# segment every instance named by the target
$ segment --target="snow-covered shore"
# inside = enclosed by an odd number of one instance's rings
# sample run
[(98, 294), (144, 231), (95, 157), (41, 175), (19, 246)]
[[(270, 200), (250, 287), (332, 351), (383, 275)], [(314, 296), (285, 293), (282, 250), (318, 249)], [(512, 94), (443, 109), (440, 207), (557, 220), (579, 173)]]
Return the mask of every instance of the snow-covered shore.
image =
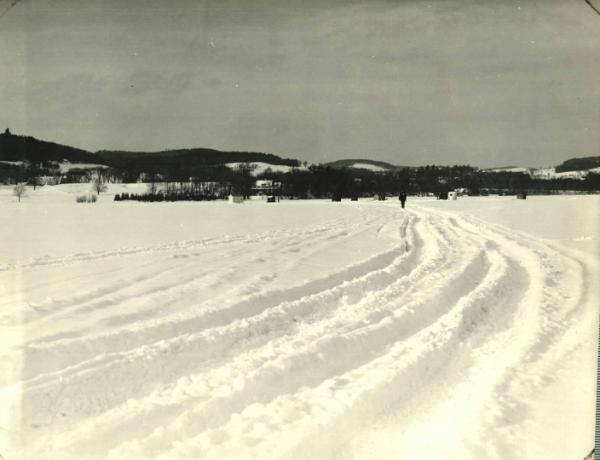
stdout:
[(114, 203), (108, 195), (95, 204), (76, 204), (71, 196), (78, 190), (44, 188), (19, 204), (0, 190), (0, 208), (10, 225), (0, 228), (0, 238), (11, 243), (0, 248), (0, 327), (3, 339), (0, 375), (2, 409), (0, 451), (5, 458), (120, 459), (426, 458), (442, 451), (444, 458), (477, 459), (583, 458), (592, 447), (599, 291), (598, 196), (532, 197), (525, 201), (504, 197), (466, 198), (457, 201), (411, 200), (403, 211), (397, 201), (243, 203)]

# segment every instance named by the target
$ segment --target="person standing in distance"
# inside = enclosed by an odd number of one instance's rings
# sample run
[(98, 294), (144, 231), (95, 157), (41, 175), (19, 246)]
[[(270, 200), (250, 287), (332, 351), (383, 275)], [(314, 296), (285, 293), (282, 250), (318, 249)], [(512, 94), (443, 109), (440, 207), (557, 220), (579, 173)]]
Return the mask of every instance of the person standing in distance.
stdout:
[(407, 196), (405, 192), (401, 192), (399, 196), (399, 199), (401, 203), (401, 207), (404, 209), (405, 208), (405, 204), (406, 202)]

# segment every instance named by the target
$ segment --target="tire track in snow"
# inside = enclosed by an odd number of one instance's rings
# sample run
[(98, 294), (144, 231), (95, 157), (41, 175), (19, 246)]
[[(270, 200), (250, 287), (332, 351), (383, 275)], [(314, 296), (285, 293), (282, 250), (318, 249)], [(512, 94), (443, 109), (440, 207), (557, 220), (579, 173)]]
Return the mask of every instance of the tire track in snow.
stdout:
[[(335, 430), (342, 419), (351, 420), (385, 408), (389, 402), (389, 397), (408, 383), (418, 367), (435, 368), (435, 353), (459, 342), (462, 314), (476, 306), (479, 299), (488, 297), (507, 273), (507, 268), (502, 259), (489, 254), (491, 268), (482, 282), (456, 305), (431, 325), (425, 327), (408, 339), (396, 342), (384, 353), (365, 364), (349, 371), (326, 379), (315, 387), (303, 388), (293, 393), (278, 396), (266, 404), (251, 404), (234, 416), (223, 426), (206, 430), (163, 452), (157, 452), (157, 458), (187, 458), (191, 457), (218, 458), (232, 458), (242, 454), (259, 458), (280, 458), (282, 445), (293, 447), (301, 443), (310, 446), (312, 439), (306, 439), (316, 432), (329, 428)], [(115, 459), (122, 453), (115, 449)]]
[[(552, 452), (532, 452), (527, 441), (532, 432), (526, 429), (538, 395), (558, 377), (553, 369), (561, 369), (560, 364), (590, 336), (579, 332), (597, 321), (598, 288), (590, 282), (598, 272), (597, 260), (589, 257), (577, 255), (577, 251), (568, 250), (544, 243), (523, 233), (509, 231), (504, 227), (488, 224), (495, 234), (497, 239), (515, 242), (519, 248), (514, 257), (528, 255), (530, 267), (536, 267), (539, 271), (537, 281), (537, 302), (532, 298), (524, 300), (521, 304), (522, 317), (529, 315), (530, 321), (516, 321), (515, 328), (502, 344), (492, 342), (486, 347), (481, 347), (481, 355), (475, 376), (494, 374), (487, 386), (480, 383), (470, 385), (478, 389), (487, 388), (487, 394), (482, 395), (481, 406), (487, 415), (477, 426), (481, 433), (493, 428), (497, 434), (495, 443), (487, 442), (485, 446), (476, 446), (486, 458), (496, 459), (511, 458), (529, 458), (533, 455), (548, 455)], [(462, 225), (482, 226), (482, 221), (474, 218), (465, 218)], [(503, 364), (493, 368), (489, 364), (492, 359)]]
[[(87, 264), (83, 272), (80, 268), (75, 277), (71, 275), (62, 282), (55, 275), (56, 271), (52, 272), (51, 283), (39, 283), (35, 286), (27, 286), (28, 293), (33, 294), (35, 290), (41, 288), (47, 290), (50, 285), (55, 292), (71, 292), (70, 285), (86, 276), (91, 281), (82, 285), (93, 288), (78, 292), (74, 295), (48, 298), (38, 302), (28, 302), (25, 306), (21, 302), (21, 291), (14, 295), (3, 295), (0, 299), (3, 315), (0, 319), (0, 323), (9, 325), (16, 312), (24, 312), (20, 319), (20, 325), (28, 322), (32, 319), (44, 319), (44, 315), (71, 314), (66, 309), (86, 306), (89, 301), (97, 303), (115, 296), (122, 291), (127, 291), (133, 282), (138, 287), (141, 281), (152, 283), (164, 275), (165, 261), (155, 254), (155, 249), (173, 252), (162, 256), (168, 258), (195, 257), (202, 256), (208, 251), (219, 251), (221, 257), (231, 257), (245, 253), (244, 245), (264, 241), (273, 241), (284, 250), (286, 245), (295, 244), (298, 239), (310, 238), (313, 242), (321, 242), (331, 237), (331, 233), (340, 231), (340, 228), (346, 228), (349, 232), (369, 221), (378, 218), (368, 213), (348, 224), (347, 219), (339, 219), (298, 231), (291, 229), (283, 229), (256, 235), (248, 235), (238, 243), (228, 240), (227, 252), (223, 253), (221, 246), (212, 249), (209, 245), (203, 250), (190, 253), (188, 249), (181, 250), (182, 247), (190, 246), (182, 243), (162, 244), (131, 254), (140, 257), (151, 257), (151, 263), (144, 262), (145, 266), (155, 266), (159, 267), (152, 273), (145, 272), (138, 267), (133, 268), (142, 274), (132, 278), (130, 264), (124, 264), (119, 268), (125, 273), (124, 280), (112, 281), (106, 286), (96, 286), (109, 274), (109, 281), (118, 278), (113, 269), (100, 273), (95, 265)], [(5, 276), (0, 272), (0, 286), (4, 284), (8, 286), (16, 285), (14, 278), (18, 273), (10, 272)], [(129, 250), (126, 248), (115, 251), (109, 251), (102, 255), (104, 260), (118, 256)], [(50, 265), (61, 264), (71, 256), (52, 259)], [(179, 279), (166, 288), (173, 288), (184, 283)], [(187, 266), (198, 265), (198, 261), (192, 261)], [(10, 277), (5, 283), (1, 281), (6, 276)], [(180, 261), (175, 261), (174, 266), (181, 265)], [(39, 269), (46, 269), (43, 264)], [(91, 257), (88, 262), (96, 260)], [(82, 261), (87, 260), (82, 256)], [(92, 270), (91, 276), (88, 269)], [(101, 305), (111, 304), (106, 302)]]
[[(62, 256), (46, 256), (35, 258), (25, 262), (0, 265), (0, 272), (29, 268), (41, 268), (47, 265), (62, 265), (78, 263), (88, 263), (96, 260), (110, 258), (144, 254), (153, 254), (171, 251), (186, 251), (204, 248), (215, 245), (228, 245), (232, 243), (244, 243), (259, 242), (283, 237), (287, 234), (294, 234), (294, 229), (272, 229), (259, 234), (214, 237), (196, 240), (186, 240), (162, 243), (144, 247), (128, 247), (107, 251), (85, 252)], [(330, 228), (339, 228), (343, 222), (353, 225), (349, 218), (339, 218), (312, 228), (300, 230), (307, 237), (314, 235)], [(368, 216), (355, 216), (354, 222), (368, 219)]]
[[(240, 358), (237, 372), (216, 370), (215, 375), (181, 382), (182, 385), (204, 388), (201, 396), (206, 397), (210, 386), (213, 396), (178, 418), (169, 429), (173, 433), (185, 433), (200, 427), (207, 428), (228, 417), (232, 410), (241, 410), (250, 403), (263, 402), (270, 396), (263, 388), (270, 388), (283, 393), (295, 391), (302, 386), (314, 384), (334, 374), (358, 365), (375, 355), (394, 342), (410, 335), (427, 321), (430, 315), (435, 315), (462, 295), (459, 288), (454, 292), (448, 291), (415, 301), (399, 301), (397, 305), (391, 305), (378, 295), (377, 300), (388, 307), (387, 315), (371, 314), (361, 327), (348, 330), (331, 323), (325, 324), (311, 333), (299, 331), (297, 335), (303, 335), (302, 340), (292, 337), (283, 337), (270, 343), (266, 350), (249, 353), (245, 360)], [(476, 283), (481, 269), (485, 272), (479, 256), (475, 256), (465, 264), (468, 268), (459, 275)], [(145, 442), (159, 446), (163, 441), (154, 434)], [(170, 393), (181, 393), (174, 389), (163, 392), (162, 400)], [(449, 283), (457, 279), (442, 280), (440, 275), (438, 284)], [(372, 304), (374, 299), (366, 297), (361, 303)], [(163, 426), (159, 431), (162, 438), (168, 429)], [(218, 382), (219, 374), (229, 377)], [(199, 401), (203, 399), (199, 394), (195, 399)], [(167, 405), (173, 405), (173, 397)], [(237, 382), (232, 386), (231, 381)], [(271, 393), (270, 397), (277, 396)]]
[[(211, 312), (218, 322), (210, 325), (210, 318), (193, 318), (203, 321), (205, 327), (199, 327), (199, 322), (194, 322), (191, 333), (181, 333), (174, 336), (161, 336), (159, 341), (150, 346), (144, 343), (141, 347), (122, 352), (108, 353), (65, 370), (79, 369), (85, 373), (89, 371), (88, 365), (96, 366), (100, 362), (104, 362), (98, 369), (110, 366), (113, 358), (120, 358), (123, 362), (131, 361), (131, 356), (155, 356), (160, 357), (168, 346), (180, 348), (184, 345), (192, 345), (194, 340), (202, 340), (196, 346), (195, 353), (203, 353), (202, 345), (216, 340), (223, 342), (220, 348), (227, 349), (229, 342), (222, 341), (225, 335), (231, 341), (237, 341), (248, 327), (253, 336), (261, 336), (261, 328), (273, 321), (287, 321), (286, 310), (296, 311), (297, 320), (303, 315), (297, 312), (309, 312), (318, 307), (323, 308), (328, 299), (339, 298), (360, 282), (363, 289), (369, 287), (378, 272), (383, 270), (396, 260), (398, 261), (395, 268), (399, 273), (404, 269), (402, 262), (404, 251), (402, 246), (373, 257), (364, 262), (356, 264), (323, 279), (313, 281), (306, 285), (259, 295), (252, 296), (226, 310), (220, 309)], [(66, 376), (65, 372), (52, 374), (55, 379)], [(64, 354), (66, 350), (59, 348), (53, 351), (58, 355)], [(46, 376), (42, 375), (31, 383), (35, 384)], [(41, 359), (48, 360), (50, 356), (41, 354)], [(272, 309), (283, 304), (286, 308)], [(68, 340), (66, 345), (71, 346), (72, 341)], [(47, 347), (42, 344), (41, 352)], [(95, 343), (92, 349), (99, 348)], [(26, 387), (29, 382), (23, 382)], [(340, 289), (341, 284), (344, 288)]]
[[(88, 292), (78, 293), (74, 296), (62, 298), (52, 298), (40, 303), (33, 305), (36, 310), (48, 310), (52, 313), (63, 313), (64, 308), (75, 307), (84, 307), (87, 301), (96, 302), (106, 297), (114, 295), (120, 291), (129, 289), (132, 283), (138, 285), (142, 281), (154, 282), (157, 277), (164, 275), (164, 266), (160, 265), (157, 270), (149, 274), (143, 272), (135, 278), (130, 275), (125, 283), (122, 279), (107, 286), (95, 287)], [(331, 238), (331, 233), (340, 231), (340, 227), (344, 221), (335, 220), (328, 225), (322, 224), (299, 233), (288, 230), (278, 230), (274, 234), (268, 233), (256, 236), (249, 236), (239, 240), (241, 244), (263, 241), (267, 239), (275, 239), (278, 247), (284, 250), (286, 245), (296, 244), (297, 240), (310, 237), (312, 241), (317, 242)], [(167, 253), (166, 257), (179, 258), (182, 254), (187, 257), (203, 255), (204, 252), (189, 253), (188, 248), (181, 244), (162, 244), (157, 246), (162, 251), (172, 251), (172, 255)], [(228, 241), (228, 250), (224, 255), (220, 248), (207, 248), (213, 251), (217, 250), (221, 252), (220, 256), (230, 257), (246, 252), (234, 241)], [(164, 265), (164, 260), (157, 258), (154, 252), (157, 247), (151, 247), (142, 251), (138, 251), (134, 255), (152, 256), (149, 266), (157, 265), (157, 261)], [(362, 217), (356, 222), (348, 226), (349, 231), (360, 226), (373, 217), (367, 215)], [(119, 256), (128, 250), (126, 248), (118, 251), (107, 252), (103, 257), (107, 258)], [(15, 305), (14, 299), (8, 298), (6, 302), (0, 303), (1, 306)], [(57, 258), (51, 264), (60, 264), (64, 262), (65, 258)], [(198, 263), (194, 261), (186, 263), (186, 268)], [(74, 281), (72, 277), (66, 280), (69, 284)], [(81, 259), (90, 263), (93, 259)], [(173, 262), (174, 268), (181, 262)], [(178, 280), (180, 285), (185, 280)], [(174, 283), (167, 287), (178, 285)], [(186, 248), (182, 250), (180, 246)], [(68, 292), (68, 288), (63, 290)]]
[[(202, 276), (209, 276), (215, 280), (225, 275), (223, 270), (208, 274), (205, 272), (195, 273), (189, 268), (198, 262), (189, 262), (183, 265), (175, 263), (166, 270), (159, 270), (165, 266), (165, 261), (159, 259), (153, 263), (158, 266), (158, 270), (149, 275), (142, 270), (140, 275), (132, 275), (128, 269), (124, 280), (117, 281), (116, 285), (102, 286), (95, 288), (90, 292), (76, 293), (74, 300), (50, 299), (45, 307), (41, 304), (35, 305), (36, 310), (42, 308), (50, 311), (50, 318), (45, 315), (39, 318), (35, 314), (37, 321), (46, 321), (37, 325), (35, 330), (30, 328), (27, 334), (31, 342), (39, 342), (41, 337), (37, 337), (37, 331), (45, 332), (52, 329), (62, 330), (62, 323), (56, 321), (62, 317), (68, 321), (72, 320), (73, 310), (85, 313), (84, 328), (91, 329), (105, 315), (109, 320), (109, 325), (113, 324), (118, 317), (110, 312), (104, 313), (99, 310), (111, 307), (119, 311), (126, 309), (133, 320), (137, 317), (129, 312), (133, 307), (137, 297), (144, 296), (137, 302), (141, 311), (147, 311), (149, 301), (161, 305), (155, 307), (155, 311), (160, 311), (162, 317), (169, 313), (167, 307), (181, 299), (185, 301), (184, 297), (178, 294), (186, 293), (191, 296), (193, 286), (197, 284), (200, 293), (207, 294), (203, 283), (196, 279)], [(315, 243), (323, 244), (333, 234), (339, 233), (339, 222), (329, 227), (320, 226), (315, 227), (319, 233), (326, 234), (314, 239)], [(307, 232), (292, 233), (269, 250), (275, 252), (299, 239), (303, 239)], [(349, 239), (359, 231), (361, 224), (382, 218), (366, 215), (344, 231)], [(232, 257), (236, 254), (249, 252), (245, 249), (237, 246), (229, 250), (229, 255), (220, 255), (220, 257)], [(169, 271), (173, 272), (172, 279), (168, 282), (156, 283), (156, 278), (164, 277)], [(65, 336), (74, 336), (74, 331), (70, 330), (66, 333), (53, 335), (46, 340), (53, 340)], [(212, 303), (223, 302), (223, 299), (215, 298)], [(129, 299), (133, 300), (126, 305), (122, 304)], [(176, 276), (178, 270), (182, 272), (182, 276)], [(26, 318), (20, 322), (27, 324)], [(94, 313), (101, 316), (95, 319)], [(9, 312), (5, 317), (12, 317)], [(144, 265), (152, 267), (152, 263)], [(182, 317), (180, 311), (177, 316)]]
[[(422, 409), (415, 412), (407, 429), (398, 428), (383, 435), (379, 433), (372, 435), (375, 439), (358, 444), (351, 444), (343, 458), (378, 458), (378, 451), (372, 448), (393, 439), (397, 446), (386, 453), (396, 458), (413, 457), (428, 451), (432, 440), (427, 434), (437, 432), (447, 437), (448, 445), (436, 437), (437, 448), (443, 450), (448, 458), (464, 458), (466, 451), (471, 453), (470, 458), (502, 459), (506, 458), (525, 459), (537, 455), (557, 455), (564, 459), (564, 452), (534, 452), (529, 448), (532, 444), (531, 417), (541, 390), (553, 380), (551, 371), (582, 339), (572, 314), (576, 311), (583, 313), (577, 320), (587, 322), (596, 315), (594, 306), (585, 297), (598, 299), (598, 295), (579, 295), (586, 292), (586, 264), (569, 252), (559, 251), (529, 236), (475, 219), (466, 217), (458, 222), (466, 231), (484, 235), (497, 242), (507, 256), (519, 261), (527, 270), (530, 286), (526, 295), (519, 301), (512, 327), (505, 330), (487, 329), (481, 325), (467, 337), (465, 344), (471, 349), (467, 363), (452, 364), (449, 369), (461, 369), (461, 375), (452, 376), (445, 373), (444, 382), (453, 390), (439, 397), (434, 412), (424, 417)], [(474, 342), (479, 337), (485, 337), (484, 342)], [(454, 361), (458, 361), (461, 353), (455, 353)], [(496, 433), (492, 439), (488, 434), (492, 432)]]
[[(439, 268), (440, 259), (434, 261), (434, 263), (431, 263), (425, 272), (425, 273), (429, 272), (429, 273), (433, 272), (435, 267), (438, 266)], [(293, 343), (292, 337), (288, 338), (283, 336), (283, 340), (279, 341), (283, 344), (278, 346), (282, 347), (280, 346), (285, 346), (285, 343), (288, 342), (292, 341)], [(448, 245), (448, 242), (451, 242), (453, 238), (447, 235), (446, 240), (446, 249), (452, 247)], [(444, 281), (444, 273), (440, 273), (442, 274), (437, 274), (437, 277)], [(383, 306), (387, 303), (382, 298), (378, 299)], [(323, 332), (319, 332), (315, 334), (315, 338), (316, 338)], [(334, 327), (332, 329), (335, 331), (339, 330)], [(400, 291), (405, 290), (406, 286), (401, 289), (402, 290)], [(368, 308), (369, 307), (369, 303), (367, 303), (366, 307)], [(446, 265), (450, 264), (446, 260)], [(450, 296), (445, 296), (449, 298), (446, 300), (449, 300)], [(449, 281), (445, 281), (445, 283), (451, 282)], [(271, 354), (271, 358), (273, 358), (272, 353)], [(243, 374), (244, 370), (240, 372)], [(450, 260), (454, 260), (451, 257)], [(398, 294), (396, 292), (394, 295)], [(385, 324), (384, 322), (381, 323)], [(373, 314), (370, 315), (373, 316)], [(442, 259), (443, 261), (443, 256)], [(418, 276), (417, 279), (418, 281)], [(327, 329), (326, 327), (325, 330)]]
[[(337, 279), (335, 285), (339, 284), (344, 282), (346, 278), (350, 279), (354, 279), (357, 275), (360, 280), (360, 277), (366, 274), (373, 278), (373, 270), (377, 268), (371, 264), (367, 264), (366, 266), (362, 267), (359, 265), (360, 270), (356, 271), (356, 267), (348, 274), (353, 275), (349, 277), (345, 276)], [(388, 265), (388, 261), (382, 266), (385, 267)], [(303, 287), (302, 292), (306, 293), (304, 288)], [(398, 255), (396, 254), (392, 254), (393, 256)]]
[[(518, 458), (514, 449), (522, 439), (508, 420), (528, 412), (526, 401), (544, 382), (537, 378), (578, 347), (578, 335), (569, 328), (577, 321), (590, 318), (591, 304), (597, 298), (588, 279), (599, 271), (584, 257), (574, 256), (523, 234), (470, 217), (423, 208), (397, 212), (396, 206), (373, 204), (370, 216), (387, 216), (401, 228), (402, 215), (415, 216), (406, 228), (407, 247), (400, 245), (368, 263), (340, 271), (311, 288), (306, 284), (247, 298), (244, 303), (216, 306), (206, 318), (185, 317), (186, 331), (144, 320), (132, 332), (118, 329), (94, 343), (91, 336), (86, 357), (115, 341), (115, 351), (75, 365), (67, 360), (54, 371), (22, 383), (30, 409), (44, 407), (48, 417), (30, 450), (32, 458), (50, 452), (67, 458), (149, 458), (312, 458), (356, 457), (366, 436), (364, 427), (382, 417), (397, 418), (404, 441), (416, 438), (424, 431), (451, 421), (458, 434), (490, 432), (492, 425), (500, 432), (488, 446), (477, 445), (477, 433), (458, 442), (477, 458)], [(39, 342), (45, 359), (85, 344), (85, 339)], [(354, 237), (381, 226), (376, 218), (361, 220)], [(293, 251), (300, 242), (289, 236), (289, 268), (306, 253)], [(330, 236), (341, 244), (351, 244), (352, 239), (333, 229)], [(51, 416), (66, 408), (72, 411), (73, 422)], [(474, 403), (459, 414), (452, 410), (470, 397)], [(132, 381), (117, 383), (122, 375), (135, 375)], [(409, 419), (401, 417), (408, 411), (419, 416)], [(126, 344), (142, 336), (138, 344)], [(108, 387), (121, 394), (106, 393)]]
[[(476, 345), (490, 348), (492, 351), (492, 360), (484, 360), (480, 359), (479, 362), (492, 363), (494, 355), (498, 357), (498, 350), (503, 346), (509, 346), (510, 352), (505, 352), (505, 357), (508, 358), (506, 362), (517, 361), (522, 357), (525, 352), (527, 340), (526, 337), (532, 324), (535, 324), (539, 316), (537, 311), (529, 312), (523, 310), (530, 308), (532, 304), (539, 306), (543, 306), (547, 305), (547, 299), (543, 297), (544, 279), (532, 267), (543, 266), (542, 259), (530, 253), (530, 262), (526, 264), (527, 272), (527, 276), (524, 276), (523, 269), (519, 267), (520, 260), (523, 256), (522, 252), (523, 247), (518, 248), (513, 247), (512, 257), (507, 259), (508, 255), (506, 245), (504, 245), (504, 254), (502, 259), (507, 265), (509, 262), (513, 265), (510, 271), (512, 275), (510, 283), (502, 282), (498, 282), (497, 290), (495, 295), (490, 296), (493, 302), (499, 296), (505, 295), (506, 288), (506, 284), (518, 286), (521, 279), (529, 278), (526, 285), (528, 293), (522, 296), (519, 294), (515, 298), (511, 297), (506, 301), (506, 306), (511, 306), (515, 308), (513, 304), (517, 303), (515, 299), (524, 299), (519, 302), (520, 307), (516, 311), (516, 317), (511, 321), (506, 322), (505, 318), (504, 332), (498, 331), (498, 321), (487, 321), (487, 329), (477, 332), (476, 328), (481, 326), (481, 309), (474, 309), (470, 311), (476, 318), (463, 317), (463, 324), (466, 329), (459, 337), (466, 338), (472, 342), (478, 337)], [(232, 429), (210, 430), (193, 439), (192, 446), (187, 448), (184, 443), (179, 444), (181, 447), (170, 452), (170, 454), (191, 455), (205, 455), (210, 458), (217, 457), (222, 454), (227, 455), (235, 455), (236, 452), (252, 453), (258, 453), (266, 458), (270, 458), (270, 456), (277, 456), (281, 453), (278, 449), (282, 439), (280, 432), (274, 433), (270, 433), (267, 428), (279, 427), (286, 426), (286, 432), (294, 431), (289, 429), (289, 420), (277, 422), (277, 420), (274, 421), (272, 415), (277, 414), (285, 410), (285, 404), (283, 407), (269, 414), (269, 416), (264, 418), (264, 425), (261, 426), (265, 430), (260, 437), (262, 439), (278, 439), (278, 444), (271, 451), (262, 449), (255, 451), (253, 443), (238, 445), (241, 450), (236, 451), (236, 449), (219, 451), (218, 446), (215, 451), (211, 453), (210, 446), (206, 451), (202, 450), (202, 446), (209, 446), (216, 444), (223, 443)], [(251, 424), (253, 429), (246, 430), (242, 429), (242, 437), (250, 432), (249, 439), (252, 434), (260, 434), (260, 430), (256, 433), (254, 429), (256, 425), (257, 412), (260, 406), (251, 406), (254, 410), (246, 412), (252, 412), (250, 419), (252, 420)], [(363, 417), (365, 413), (377, 406), (373, 401), (367, 398), (368, 404), (362, 403), (358, 405), (359, 409), (358, 411), (355, 406), (351, 409)], [(334, 422), (329, 424), (335, 432), (340, 430), (340, 426), (344, 426), (344, 420), (353, 419), (347, 412), (342, 411), (343, 421), (336, 417)], [(490, 381), (492, 387), (498, 376), (487, 372), (479, 372), (478, 374), (489, 380), (487, 385), (478, 385), (474, 388), (490, 388)], [(301, 437), (302, 446), (302, 450), (306, 452), (306, 446), (314, 445), (313, 440)], [(309, 430), (314, 430), (313, 421), (314, 423), (312, 412), (308, 418), (307, 426)], [(431, 367), (431, 359), (419, 359), (425, 365)], [(390, 402), (388, 396), (382, 399), (382, 407), (387, 405)], [(490, 336), (494, 338), (489, 345), (484, 345)], [(344, 381), (350, 382), (354, 382), (356, 378), (349, 378)], [(236, 416), (236, 424), (239, 424), (239, 412)], [(314, 407), (314, 404), (308, 403), (304, 407)], [(321, 437), (323, 434), (323, 426), (319, 429)], [(517, 325), (521, 324), (524, 326), (514, 328), (515, 323)], [(510, 346), (516, 339), (517, 345)], [(501, 314), (500, 318), (504, 318), (504, 312), (500, 312)], [(114, 451), (118, 458), (119, 450)], [(502, 339), (495, 336), (503, 335)], [(468, 386), (469, 390), (473, 390), (471, 386)], [(246, 411), (240, 413), (245, 416)], [(338, 388), (335, 393), (339, 393)], [(145, 446), (141, 446), (143, 451)], [(159, 454), (155, 450), (154, 454)], [(482, 383), (481, 378), (478, 382)], [(312, 451), (308, 448), (308, 452)], [(502, 375), (502, 372), (497, 373)], [(325, 437), (327, 438), (327, 431)], [(506, 458), (506, 456), (499, 458)]]
[[(282, 302), (289, 302), (295, 299), (302, 299), (313, 294), (319, 293), (345, 282), (377, 270), (399, 256), (404, 250), (401, 246), (377, 255), (363, 262), (349, 266), (342, 270), (320, 279), (312, 280), (302, 285), (249, 296), (236, 303), (228, 305), (219, 305), (214, 308), (206, 306), (199, 312), (192, 312), (191, 317), (173, 320), (163, 319), (156, 321), (149, 327), (143, 324), (139, 327), (131, 327), (126, 331), (118, 330), (112, 333), (95, 337), (69, 338), (47, 342), (42, 341), (31, 345), (28, 349), (28, 358), (32, 368), (44, 370), (45, 366), (64, 367), (63, 358), (66, 362), (93, 356), (93, 364), (117, 356), (126, 356), (128, 352), (118, 353), (121, 348), (131, 349), (138, 356), (148, 350), (148, 342), (155, 342), (157, 349), (164, 350), (165, 341), (177, 341), (189, 334), (197, 334), (204, 329), (217, 327), (234, 321), (243, 324), (243, 318), (255, 315)], [(103, 357), (96, 354), (98, 349), (104, 350)], [(131, 347), (137, 344), (142, 347), (142, 350)], [(75, 355), (71, 352), (74, 346), (77, 351)], [(267, 317), (263, 321), (271, 319)]]

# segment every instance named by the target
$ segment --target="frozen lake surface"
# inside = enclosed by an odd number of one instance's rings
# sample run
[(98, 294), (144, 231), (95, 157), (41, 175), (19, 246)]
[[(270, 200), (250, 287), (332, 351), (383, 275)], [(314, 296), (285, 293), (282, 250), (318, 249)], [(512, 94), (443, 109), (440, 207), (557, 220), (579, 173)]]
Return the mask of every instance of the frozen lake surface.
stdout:
[(378, 202), (283, 201), (279, 203), (161, 203), (113, 202), (110, 193), (136, 190), (140, 185), (115, 185), (95, 204), (75, 204), (74, 196), (86, 185), (42, 187), (18, 204), (8, 188), (0, 188), (0, 207), (5, 225), (0, 227), (0, 331), (3, 345), (0, 358), (0, 453), (7, 459), (369, 459), (428, 458), (434, 454), (453, 459), (581, 459), (592, 449), (599, 300), (599, 196), (530, 197), (525, 202), (509, 197), (462, 198), (454, 202), (410, 198), (404, 211), (396, 200)]

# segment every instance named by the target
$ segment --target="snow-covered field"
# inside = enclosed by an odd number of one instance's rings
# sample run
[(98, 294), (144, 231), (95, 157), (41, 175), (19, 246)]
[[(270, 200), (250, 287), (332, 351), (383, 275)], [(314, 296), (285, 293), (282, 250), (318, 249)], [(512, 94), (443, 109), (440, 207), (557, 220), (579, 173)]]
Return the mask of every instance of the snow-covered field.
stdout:
[(531, 197), (524, 201), (508, 197), (464, 198), (452, 202), (409, 198), (407, 209), (401, 210), (398, 201), (376, 202), (283, 201), (279, 203), (158, 203), (112, 202), (112, 194), (141, 186), (112, 185), (96, 204), (76, 204), (73, 197), (84, 185), (43, 187), (17, 203), (6, 188), (0, 189), (0, 209), (4, 223), (0, 228), (0, 351), (0, 454), (7, 459), (419, 459), (439, 456), (450, 459), (582, 459), (592, 447), (599, 293), (599, 196)]
[(366, 163), (362, 163), (356, 162), (358, 163), (353, 163), (351, 166), (352, 168), (365, 169), (373, 171), (378, 171), (378, 172), (382, 171), (386, 171), (386, 168), (372, 164)]

